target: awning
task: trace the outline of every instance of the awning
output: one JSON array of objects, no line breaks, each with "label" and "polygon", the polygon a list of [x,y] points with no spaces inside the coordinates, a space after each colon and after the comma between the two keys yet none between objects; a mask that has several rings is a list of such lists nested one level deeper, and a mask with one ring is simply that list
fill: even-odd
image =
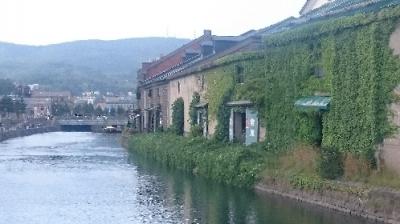
[{"label": "awning", "polygon": [[305,97],[300,99],[296,101],[294,105],[298,108],[301,109],[310,109],[323,110],[327,110],[329,109],[329,105],[331,101],[331,97],[321,96],[311,96],[309,97]]},{"label": "awning", "polygon": [[152,106],[154,107],[147,108],[144,110],[149,111],[153,111],[160,110],[160,106]]},{"label": "awning", "polygon": [[201,102],[197,104],[193,107],[198,108],[204,108],[208,106],[208,103],[206,102]]},{"label": "awning", "polygon": [[243,101],[232,101],[227,103],[227,106],[234,107],[242,107],[251,106],[254,104],[250,101],[246,100],[241,100]]}]

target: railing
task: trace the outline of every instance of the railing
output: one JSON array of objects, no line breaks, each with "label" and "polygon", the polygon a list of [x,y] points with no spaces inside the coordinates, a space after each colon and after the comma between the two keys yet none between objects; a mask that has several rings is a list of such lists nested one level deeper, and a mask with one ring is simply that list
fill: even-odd
[{"label": "railing", "polygon": [[59,125],[64,126],[112,126],[110,125],[124,126],[128,124],[128,119],[109,119],[105,120],[101,119],[93,119],[95,120],[84,119],[80,120],[74,119],[72,120],[58,120],[55,122]]}]

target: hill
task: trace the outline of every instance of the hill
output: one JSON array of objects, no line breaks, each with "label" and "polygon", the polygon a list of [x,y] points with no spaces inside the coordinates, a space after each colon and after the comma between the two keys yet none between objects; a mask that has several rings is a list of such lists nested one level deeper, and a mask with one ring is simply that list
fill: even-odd
[{"label": "hill", "polygon": [[36,46],[22,45],[0,42],[0,78],[8,78],[25,83],[38,83],[45,86],[50,89],[61,90],[70,90],[77,94],[85,90],[90,90],[111,91],[115,92],[124,91],[133,91],[135,86],[136,72],[140,66],[141,62],[153,59],[169,52],[188,42],[186,39],[166,38],[155,38],[135,38],[109,41],[95,40],[89,40],[79,41],[43,46]]}]

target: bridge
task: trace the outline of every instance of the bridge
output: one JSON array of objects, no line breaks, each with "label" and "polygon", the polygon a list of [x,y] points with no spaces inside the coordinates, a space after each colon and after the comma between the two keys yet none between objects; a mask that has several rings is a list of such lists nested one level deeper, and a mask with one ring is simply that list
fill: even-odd
[{"label": "bridge", "polygon": [[121,130],[128,124],[128,120],[127,118],[125,119],[62,119],[56,120],[56,124],[60,126],[62,130],[71,131],[94,131],[98,132],[103,130],[103,128],[110,126],[112,126]]},{"label": "bridge", "polygon": [[85,119],[79,120],[73,119],[69,120],[65,119],[67,120],[58,120],[56,121],[58,125],[65,126],[124,126],[128,124],[128,119],[105,119],[107,120],[99,119]]}]

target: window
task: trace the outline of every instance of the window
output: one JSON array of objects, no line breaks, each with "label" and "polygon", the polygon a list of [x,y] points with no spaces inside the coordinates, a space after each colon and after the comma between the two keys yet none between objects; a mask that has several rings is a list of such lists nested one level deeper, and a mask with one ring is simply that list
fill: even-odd
[{"label": "window", "polygon": [[152,96],[152,90],[150,90],[152,89],[148,90],[148,92],[147,96],[151,98]]},{"label": "window", "polygon": [[200,84],[201,90],[204,90],[205,84],[205,76],[203,75],[201,75],[201,86]]},{"label": "window", "polygon": [[236,65],[236,83],[244,83],[244,68],[242,66]]},{"label": "window", "polygon": [[177,86],[178,94],[180,94],[180,88],[181,86],[179,81],[178,80]]},{"label": "window", "polygon": [[160,89],[158,88],[157,87],[156,92],[158,97],[160,97]]}]

